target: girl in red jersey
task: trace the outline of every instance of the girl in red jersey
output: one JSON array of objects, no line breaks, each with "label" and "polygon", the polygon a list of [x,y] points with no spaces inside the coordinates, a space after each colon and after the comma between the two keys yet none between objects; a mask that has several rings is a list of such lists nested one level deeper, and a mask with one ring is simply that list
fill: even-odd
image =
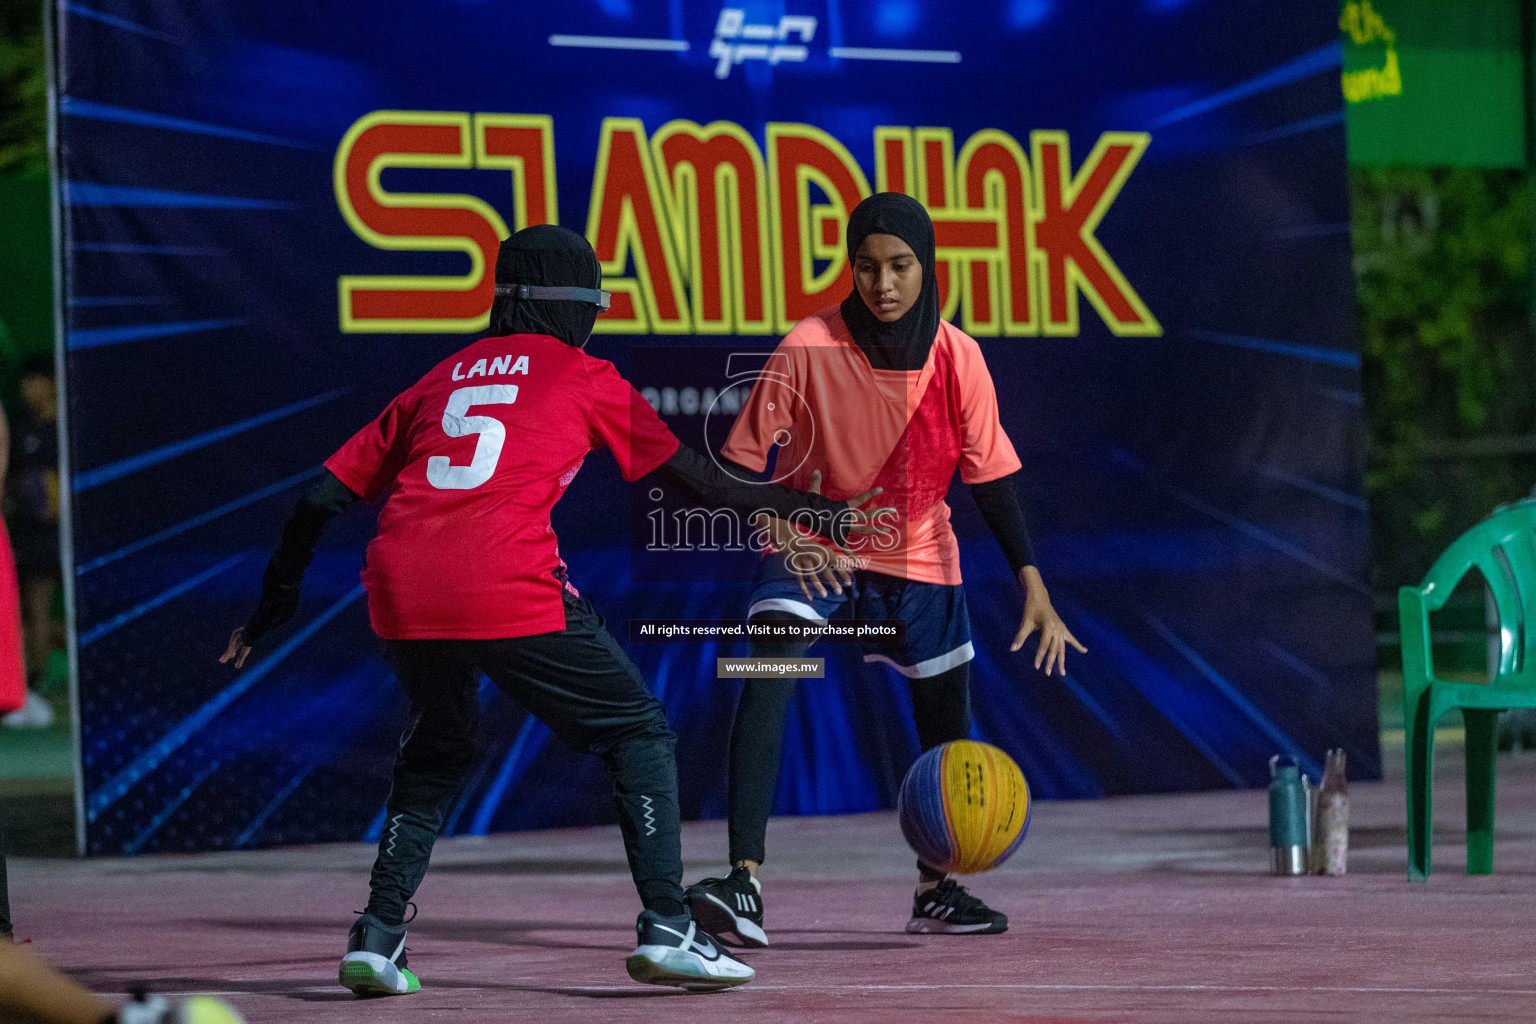
[{"label": "girl in red jersey", "polygon": [[[778,346],[774,358],[785,371],[759,378],[721,452],[745,479],[757,479],[777,443],[777,478],[797,487],[809,486],[812,466],[823,472],[828,496],[849,495],[879,485],[898,512],[899,528],[893,536],[863,538],[852,568],[782,523],[775,526],[775,553],[761,560],[747,614],[757,620],[796,618],[824,622],[833,615],[906,621],[905,641],[866,652],[865,661],[887,663],[908,680],[921,749],[970,736],[968,665],[973,653],[957,548],[944,497],[957,470],[967,485],[1024,591],[1024,610],[1012,651],[1039,630],[1035,667],[1064,672],[1066,646],[1084,651],[1053,608],[1037,568],[1013,482],[1022,467],[998,418],[994,387],[976,341],[940,318],[933,225],[921,204],[904,194],[881,193],[862,201],[849,218],[846,245],[856,287],[841,304],[801,321]],[[704,880],[687,890],[695,918],[711,930],[752,946],[768,945],[757,869],[764,859],[767,819],[777,783],[787,708],[796,680],[744,680],[730,745],[729,804],[730,874]],[[1004,932],[1008,919],[921,861],[908,932]],[[804,643],[753,643],[752,657],[803,657]]]},{"label": "girl in red jersey", "polygon": [[591,449],[607,447],[630,482],[652,475],[694,497],[745,511],[768,509],[783,517],[809,511],[834,542],[874,529],[857,509],[874,491],[851,503],[735,481],[676,439],[612,364],[582,351],[608,293],[599,291],[599,265],[587,240],[564,228],[537,225],[504,241],[497,261],[492,333],[432,369],[326,462],[326,472],[301,500],[266,571],[261,602],[248,624],[234,632],[222,659],[242,666],[254,643],[294,613],[303,574],[322,530],[347,504],[388,495],[363,568],[371,622],[411,703],[411,720],[402,739],[366,910],[351,929],[339,980],[358,994],[404,994],[420,988],[404,957],[404,912],[425,873],[436,834],[475,757],[480,672],[541,720],[570,748],[600,755],[612,776],[629,865],[645,909],[637,922],[640,943],[625,963],[639,982],[713,989],[748,982],[754,973],[694,926],[683,900],[674,740],[660,705],[590,605],[567,580],[549,514]]}]

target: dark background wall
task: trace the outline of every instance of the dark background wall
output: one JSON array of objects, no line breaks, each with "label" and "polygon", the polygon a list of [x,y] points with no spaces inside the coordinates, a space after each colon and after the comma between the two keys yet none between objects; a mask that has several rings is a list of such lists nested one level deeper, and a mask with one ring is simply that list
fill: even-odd
[{"label": "dark background wall", "polygon": [[[223,639],[254,601],[264,556],[298,485],[338,443],[463,336],[339,333],[335,281],[345,273],[460,273],[455,257],[371,250],[338,214],[330,173],[338,141],[356,119],[375,109],[499,111],[553,115],[562,224],[584,225],[601,118],[735,120],[762,144],[767,121],[809,122],[841,140],[872,179],[877,125],[948,126],[958,143],[982,128],[1068,131],[1075,169],[1102,131],[1150,132],[1151,143],[1096,234],[1162,325],[1158,337],[1116,336],[1085,300],[1074,337],[984,339],[1007,427],[1024,459],[1042,570],[1066,619],[1091,649],[1066,679],[1044,680],[1008,651],[1020,598],[961,488],[952,494],[975,630],[977,734],[1014,754],[1039,797],[1056,798],[1262,784],[1274,752],[1316,761],[1339,745],[1360,777],[1378,772],[1357,343],[1335,5],[1014,2],[963,6],[894,1],[877,5],[811,4],[822,28],[804,65],[746,65],[720,81],[708,52],[718,8],[604,3],[533,12],[457,3],[399,9],[103,6],[62,11],[62,167],[67,189],[69,351],[80,700],[89,851],[130,853],[354,838],[376,832],[402,710],[367,624],[355,578],[369,517],[355,514],[326,538],[295,622],[239,677],[212,663]],[[800,688],[776,810],[820,814],[888,806],[916,747],[900,679],[836,652],[828,683]],[[554,517],[574,578],[622,634],[631,615],[717,616],[741,613],[745,580],[647,582],[632,573],[629,496],[609,459],[593,457]],[[469,832],[607,820],[607,798],[596,762],[560,751],[538,724],[487,692],[486,752],[448,827]],[[722,814],[724,744],[734,690],[714,679],[709,647],[653,645],[633,649],[678,728],[686,812]],[[703,371],[641,357],[689,338],[604,335],[592,344],[646,386]],[[392,190],[475,193],[506,213],[506,174],[411,170],[385,181]],[[564,32],[688,39],[688,54],[591,53],[546,45]],[[864,65],[829,58],[825,45],[955,48],[960,64]]]}]

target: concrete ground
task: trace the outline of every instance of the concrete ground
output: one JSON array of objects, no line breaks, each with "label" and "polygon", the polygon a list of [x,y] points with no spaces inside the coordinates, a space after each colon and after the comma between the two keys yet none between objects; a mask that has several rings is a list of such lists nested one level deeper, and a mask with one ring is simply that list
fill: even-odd
[{"label": "concrete ground", "polygon": [[[251,1021],[410,1022],[457,1019],[465,1009],[498,1021],[652,1020],[660,1010],[728,1020],[776,1022],[995,1021],[1244,1022],[1530,1020],[1536,1003],[1536,754],[1501,758],[1496,875],[1466,877],[1457,749],[1442,749],[1435,874],[1425,886],[1406,883],[1401,783],[1357,784],[1353,789],[1352,850],[1348,877],[1281,879],[1268,876],[1264,792],[1230,792],[1039,804],[1021,851],[1002,869],[970,880],[972,889],[1011,916],[1008,934],[982,937],[909,936],[905,933],[913,866],[891,814],[775,820],[765,881],[771,948],[746,954],[759,979],[744,989],[700,997],[632,984],[621,967],[637,908],[615,827],[517,834],[440,843],[410,934],[411,961],[425,987],[414,997],[358,1002],[333,982],[351,913],[363,903],[371,850],[360,845],[128,860],[17,859],[10,873],[19,937],[96,991],[117,994],[140,982],[162,992],[223,992]],[[724,847],[723,822],[700,822],[684,827],[688,877],[717,872]]]}]

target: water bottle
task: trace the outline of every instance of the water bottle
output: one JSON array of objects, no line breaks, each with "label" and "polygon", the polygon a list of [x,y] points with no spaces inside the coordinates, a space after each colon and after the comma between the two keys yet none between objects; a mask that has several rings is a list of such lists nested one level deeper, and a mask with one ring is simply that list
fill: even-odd
[{"label": "water bottle", "polygon": [[1296,763],[1281,764],[1281,757],[1277,755],[1270,760],[1271,780],[1269,791],[1269,824],[1272,870],[1275,875],[1294,876],[1307,874],[1309,865],[1309,798],[1307,782]]},{"label": "water bottle", "polygon": [[1345,773],[1345,752],[1341,749],[1328,751],[1325,771],[1316,793],[1311,870],[1314,874],[1336,876],[1346,874],[1348,842],[1349,801]]}]

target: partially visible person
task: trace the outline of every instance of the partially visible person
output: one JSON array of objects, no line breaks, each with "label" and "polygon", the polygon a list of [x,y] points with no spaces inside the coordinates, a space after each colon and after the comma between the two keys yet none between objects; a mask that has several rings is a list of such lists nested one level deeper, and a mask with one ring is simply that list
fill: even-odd
[{"label": "partially visible person", "polygon": [[[0,714],[12,713],[25,706],[28,695],[21,653],[21,633],[18,603],[18,585],[8,532],[0,521]],[[0,943],[11,941],[13,930],[9,907],[3,822],[0,822]],[[0,408],[0,493],[3,493],[8,461],[8,426],[3,408]]]},{"label": "partially visible person", "polygon": [[194,996],[173,1001],[161,996],[141,996],[117,1008],[69,979],[32,954],[7,942],[0,942],[0,1021],[34,1024],[242,1024],[241,1016],[221,1000],[205,996]]},{"label": "partially visible person", "polygon": [[2,722],[8,727],[47,728],[54,722],[53,707],[39,692],[53,646],[52,599],[61,581],[59,520],[60,500],[57,433],[57,397],[52,356],[31,356],[23,363],[20,382],[21,404],[10,434],[6,508],[20,590],[23,644],[28,688],[25,705],[5,716]]},{"label": "partially visible person", "polygon": [[[823,626],[834,616],[906,622],[905,639],[865,650],[864,661],[885,663],[906,679],[920,748],[971,737],[970,665],[974,652],[959,553],[945,497],[956,474],[967,486],[1022,591],[1023,614],[1009,650],[1017,651],[1038,631],[1034,668],[1064,674],[1067,647],[1085,651],[1056,612],[1036,564],[1016,486],[1023,467],[1001,423],[994,384],[977,342],[941,318],[934,229],[923,204],[904,194],[880,193],[862,200],[849,217],[845,241],[854,284],[845,301],[801,320],[774,351],[786,370],[757,380],[721,451],[722,464],[746,481],[765,472],[771,451],[781,446],[775,467],[788,487],[805,488],[814,466],[825,470],[826,495],[843,498],[877,486],[897,512],[894,535],[858,547],[854,561],[833,556],[782,521],[769,526],[773,549],[760,560],[746,615],[751,622],[808,620]],[[728,875],[704,879],[686,890],[699,926],[749,947],[768,946],[759,869],[765,860],[768,819],[778,785],[787,715],[798,679],[744,679],[730,739],[728,782]],[[1007,930],[1008,919],[940,870],[919,860],[908,933],[995,934]],[[749,657],[803,658],[811,641],[753,640]]]},{"label": "partially visible person", "polygon": [[257,642],[293,615],[316,544],[329,522],[357,500],[385,501],[362,570],[371,622],[412,708],[399,748],[367,906],[351,927],[338,981],[359,995],[402,995],[420,991],[420,981],[408,965],[405,926],[439,831],[477,758],[480,674],[545,724],[568,748],[600,756],[611,777],[629,867],[643,910],[637,920],[638,945],[625,962],[631,978],[644,983],[708,990],[747,983],[756,973],[695,926],[684,901],[675,742],[661,706],[596,610],[569,580],[549,516],[591,451],[608,448],[626,480],[670,485],[691,498],[748,513],[761,509],[788,520],[810,515],[840,548],[850,531],[878,533],[859,509],[879,492],[875,488],[841,502],[781,487],[741,483],[678,440],[612,364],[583,352],[599,313],[609,307],[597,258],[585,237],[556,225],[535,225],[501,243],[489,335],[432,368],[334,454],[295,508],[264,574],[261,601],[245,626],[235,629],[220,660],[241,668]]}]

